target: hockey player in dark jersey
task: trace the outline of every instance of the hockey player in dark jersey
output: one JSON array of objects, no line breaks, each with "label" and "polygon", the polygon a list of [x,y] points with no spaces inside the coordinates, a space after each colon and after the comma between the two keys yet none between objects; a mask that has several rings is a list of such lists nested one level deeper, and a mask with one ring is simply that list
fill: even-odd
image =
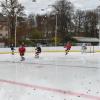
[{"label": "hockey player in dark jersey", "polygon": [[14,54],[14,49],[15,51],[14,46],[12,43],[10,46],[12,53],[13,56]]},{"label": "hockey player in dark jersey", "polygon": [[39,54],[41,53],[41,48],[38,44],[37,47],[35,49],[35,58],[39,58]]}]

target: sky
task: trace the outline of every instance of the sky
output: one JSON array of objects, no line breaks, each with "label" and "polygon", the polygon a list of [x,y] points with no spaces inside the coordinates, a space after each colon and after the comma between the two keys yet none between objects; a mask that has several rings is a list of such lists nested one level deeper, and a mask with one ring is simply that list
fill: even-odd
[{"label": "sky", "polygon": [[[35,13],[35,14],[38,13],[42,13],[46,12],[51,8],[47,6],[50,5],[51,5],[55,3],[55,1],[59,1],[57,0],[36,0],[36,2],[32,2],[32,0],[17,0],[21,3],[23,3],[21,4],[25,6],[25,12],[26,14]],[[100,0],[70,0],[70,2],[72,2],[74,4],[75,8],[84,9],[93,9],[100,5]],[[40,10],[42,9],[46,9],[44,11]],[[1,1],[3,0],[0,0]]]},{"label": "sky", "polygon": [[[32,2],[32,0],[19,0],[19,2],[21,2],[26,8],[26,13],[35,13],[33,12],[37,13],[41,13],[49,11],[47,10],[51,8],[47,6],[50,5],[51,5],[55,3],[55,1],[58,1],[56,0],[36,0],[36,2]],[[74,4],[75,8],[84,9],[93,9],[96,8],[99,4],[100,6],[100,1],[98,0],[69,0]],[[41,9],[46,9],[43,11],[41,11]]]}]

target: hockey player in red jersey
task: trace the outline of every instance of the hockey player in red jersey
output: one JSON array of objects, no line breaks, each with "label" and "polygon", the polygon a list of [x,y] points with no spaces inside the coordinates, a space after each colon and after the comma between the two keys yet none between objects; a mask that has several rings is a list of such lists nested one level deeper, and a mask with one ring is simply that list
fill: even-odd
[{"label": "hockey player in red jersey", "polygon": [[70,41],[68,41],[66,45],[63,47],[66,48],[65,53],[65,55],[67,55],[69,51],[70,50],[72,45]]},{"label": "hockey player in red jersey", "polygon": [[24,55],[26,50],[24,45],[22,44],[19,48],[19,52],[21,57],[21,61],[24,61],[25,60]]}]

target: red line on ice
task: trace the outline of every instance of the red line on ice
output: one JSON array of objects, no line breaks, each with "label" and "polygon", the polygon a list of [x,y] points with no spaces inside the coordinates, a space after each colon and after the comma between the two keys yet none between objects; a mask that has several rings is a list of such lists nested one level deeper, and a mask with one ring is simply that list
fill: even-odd
[{"label": "red line on ice", "polygon": [[46,91],[49,91],[62,94],[65,95],[69,96],[68,95],[72,96],[76,96],[79,97],[77,96],[91,100],[100,100],[100,97],[89,95],[81,93],[76,93],[71,91],[67,91],[59,89],[52,88],[39,86],[35,85],[32,85],[18,82],[15,81],[5,80],[0,79],[0,82],[3,83],[15,85],[26,87],[30,88],[34,88]]}]

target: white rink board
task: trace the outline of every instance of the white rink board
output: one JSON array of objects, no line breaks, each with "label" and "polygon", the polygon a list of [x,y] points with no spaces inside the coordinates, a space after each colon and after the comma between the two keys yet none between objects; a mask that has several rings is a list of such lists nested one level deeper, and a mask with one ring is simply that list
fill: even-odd
[{"label": "white rink board", "polygon": [[[41,47],[42,49],[42,51],[64,51],[66,49],[62,46],[57,46],[59,47]],[[99,51],[100,50],[100,46],[93,46],[95,47],[91,46],[87,46],[87,51],[93,51],[93,50],[95,51]],[[74,51],[74,50],[77,51],[81,51],[81,46],[72,46],[71,50]],[[26,52],[32,52],[33,51],[34,53],[35,47],[26,47]],[[10,52],[11,51],[10,48],[0,48],[0,52]],[[18,46],[15,51],[18,52]]]}]

